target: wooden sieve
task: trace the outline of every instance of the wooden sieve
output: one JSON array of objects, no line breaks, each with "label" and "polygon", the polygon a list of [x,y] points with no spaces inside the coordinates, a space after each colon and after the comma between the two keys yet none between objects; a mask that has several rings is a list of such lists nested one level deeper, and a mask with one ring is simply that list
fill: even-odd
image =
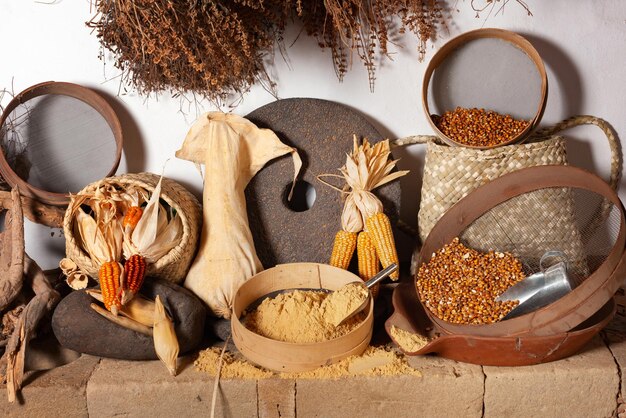
[{"label": "wooden sieve", "polygon": [[239,320],[245,309],[259,299],[273,292],[290,289],[319,289],[336,290],[349,283],[360,280],[357,276],[345,270],[328,265],[312,263],[294,263],[292,264],[283,264],[261,272],[251,278],[240,287],[234,297],[231,325],[233,341],[240,352],[250,361],[268,369],[280,372],[303,372],[334,363],[353,355],[359,355],[367,348],[371,339],[373,327],[373,304],[370,300],[366,318],[351,332],[341,337],[326,341],[314,343],[294,343],[278,341],[256,334],[245,327]]},{"label": "wooden sieve", "polygon": [[[513,32],[500,29],[486,28],[467,32],[451,40],[439,49],[429,62],[424,75],[422,86],[422,102],[428,121],[438,137],[450,145],[483,149],[523,142],[540,122],[546,105],[548,89],[548,82],[545,67],[539,54],[528,40]],[[458,143],[439,130],[433,119],[433,112],[439,115],[446,111],[453,111],[457,106],[468,108],[482,108],[502,113],[507,113],[516,118],[530,121],[527,127],[516,136],[503,143],[487,147],[471,146]]]},{"label": "wooden sieve", "polygon": [[[601,178],[582,169],[566,166],[541,166],[519,170],[501,177],[477,189],[461,200],[440,219],[428,236],[420,252],[420,265],[428,262],[434,253],[457,237],[464,241],[464,234],[475,226],[481,226],[482,230],[494,228],[510,228],[503,232],[509,237],[515,237],[532,230],[524,231],[525,225],[537,232],[536,241],[522,242],[529,245],[524,251],[545,245],[541,237],[554,234],[555,214],[564,213],[574,233],[566,236],[575,248],[566,250],[573,262],[580,264],[572,255],[581,254],[581,259],[587,264],[587,270],[580,274],[578,285],[569,293],[551,304],[528,314],[486,325],[464,325],[449,323],[437,317],[424,306],[425,311],[435,325],[450,334],[492,337],[530,335],[544,336],[568,331],[578,326],[602,308],[614,295],[626,275],[626,227],[623,206],[614,190]],[[544,191],[564,192],[571,193],[571,198],[555,201],[564,207],[564,211],[554,212],[547,209],[545,215],[536,211],[523,219],[505,219],[507,211],[494,212],[494,208],[506,209],[512,214],[516,208],[512,206],[500,206],[535,201],[530,199],[539,196],[543,198],[551,196]],[[508,251],[518,258],[522,252],[518,242],[510,248],[488,248],[496,251]],[[590,196],[595,196],[600,204],[592,207]],[[501,216],[494,220],[486,215],[497,213]],[[590,253],[589,248],[598,248],[602,253]],[[570,237],[578,237],[581,245],[576,245]],[[481,241],[475,241],[470,247],[480,246]],[[569,241],[564,240],[558,245],[567,245]],[[471,229],[474,234],[481,232],[477,229]],[[596,238],[601,234],[609,238]],[[490,221],[481,225],[480,220]],[[477,248],[484,252],[487,248]],[[417,287],[417,275],[414,282]]]},{"label": "wooden sieve", "polygon": [[[91,89],[75,84],[63,82],[45,82],[30,87],[15,96],[6,107],[0,119],[0,126],[4,133],[0,155],[0,174],[12,186],[17,185],[23,195],[37,199],[47,204],[62,206],[69,203],[69,193],[76,193],[89,183],[114,174],[120,162],[123,141],[121,125],[115,112],[103,97]],[[20,144],[33,162],[23,164],[27,168],[17,170],[17,165],[8,151],[12,117],[20,120],[19,125],[28,125],[18,137]]]}]

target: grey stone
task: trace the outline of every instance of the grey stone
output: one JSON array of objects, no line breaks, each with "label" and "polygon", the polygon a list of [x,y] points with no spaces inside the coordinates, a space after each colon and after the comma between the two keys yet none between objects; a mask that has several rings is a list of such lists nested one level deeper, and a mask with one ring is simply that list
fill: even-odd
[{"label": "grey stone", "polygon": [[[102,357],[132,360],[151,360],[157,358],[151,337],[122,327],[101,316],[89,307],[93,300],[85,291],[75,291],[61,301],[54,312],[52,324],[55,335],[63,346],[76,351]],[[185,353],[197,347],[203,338],[206,311],[201,301],[184,288],[165,281],[147,278],[140,292],[152,299],[159,295],[174,321],[181,353]]]}]

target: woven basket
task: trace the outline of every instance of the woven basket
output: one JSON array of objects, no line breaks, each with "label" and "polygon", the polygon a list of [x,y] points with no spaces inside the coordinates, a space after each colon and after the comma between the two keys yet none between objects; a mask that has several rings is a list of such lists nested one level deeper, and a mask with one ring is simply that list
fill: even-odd
[{"label": "woven basket", "polygon": [[[426,144],[427,148],[424,169],[418,220],[419,237],[423,243],[432,228],[448,209],[476,188],[500,176],[523,168],[542,165],[567,165],[565,139],[555,135],[563,130],[582,125],[591,124],[598,126],[606,135],[612,154],[609,184],[616,190],[621,177],[622,159],[620,143],[607,121],[591,116],[575,116],[556,125],[536,132],[528,143],[505,146],[484,150],[461,147],[451,147],[443,144],[439,138],[434,136],[415,136],[399,139],[393,143],[397,146],[416,144]],[[562,210],[567,210],[569,196],[550,196],[559,201]]]},{"label": "woven basket", "polygon": [[[196,198],[182,186],[171,179],[163,178],[161,194],[161,198],[180,216],[183,226],[183,233],[180,243],[155,263],[148,265],[147,275],[164,279],[174,283],[181,283],[186,276],[196,251],[202,221],[200,204]],[[94,264],[91,259],[78,244],[74,235],[74,218],[70,215],[76,206],[76,200],[72,197],[64,218],[64,232],[66,239],[66,255],[76,263],[79,267],[93,278],[97,278],[99,266]],[[134,185],[142,187],[149,191],[153,191],[159,180],[159,176],[151,173],[136,173],[107,178],[103,182],[123,188],[127,186]],[[95,182],[85,187],[79,194],[94,191],[99,182]]]}]

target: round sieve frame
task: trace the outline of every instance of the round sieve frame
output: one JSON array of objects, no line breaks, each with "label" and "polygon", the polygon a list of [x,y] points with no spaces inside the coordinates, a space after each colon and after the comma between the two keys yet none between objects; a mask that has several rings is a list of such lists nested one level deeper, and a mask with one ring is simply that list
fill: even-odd
[{"label": "round sieve frame", "polygon": [[[72,83],[48,81],[30,87],[15,96],[6,107],[0,118],[0,127],[4,125],[12,111],[26,102],[37,97],[47,95],[63,95],[77,99],[92,107],[104,118],[111,130],[116,144],[115,156],[112,167],[103,177],[107,177],[114,174],[118,168],[122,153],[123,139],[121,124],[114,110],[104,98],[91,89]],[[57,206],[66,206],[69,202],[69,196],[64,193],[51,192],[32,185],[17,175],[8,162],[4,153],[0,151],[0,174],[11,187],[18,186],[22,194],[28,197],[36,199],[46,204]]]},{"label": "round sieve frame", "polygon": [[[425,241],[420,253],[419,265],[428,262],[434,253],[450,242],[486,212],[500,204],[525,193],[552,187],[567,187],[578,188],[593,192],[606,198],[620,211],[620,227],[615,243],[603,263],[578,286],[569,293],[551,304],[532,312],[511,319],[484,325],[467,325],[450,323],[437,317],[418,299],[429,317],[436,326],[451,334],[491,337],[525,335],[548,335],[571,330],[589,318],[613,297],[626,275],[626,222],[623,205],[614,190],[601,178],[580,168],[568,166],[538,166],[519,170],[501,177],[476,189],[452,207],[435,225]],[[414,285],[419,296],[416,273],[414,280]]]},{"label": "round sieve frame", "polygon": [[[528,40],[516,33],[502,29],[490,28],[483,28],[464,33],[454,38],[441,47],[430,60],[424,75],[422,85],[422,103],[428,122],[439,138],[449,145],[480,149],[488,149],[523,142],[528,138],[530,134],[539,124],[545,110],[548,92],[548,81],[545,67],[540,55]],[[494,38],[503,40],[512,44],[522,50],[533,62],[541,78],[541,94],[537,110],[533,118],[525,129],[516,136],[503,143],[490,146],[477,146],[462,144],[445,135],[436,125],[431,115],[428,97],[428,90],[434,71],[457,49],[474,40],[483,38]]]}]

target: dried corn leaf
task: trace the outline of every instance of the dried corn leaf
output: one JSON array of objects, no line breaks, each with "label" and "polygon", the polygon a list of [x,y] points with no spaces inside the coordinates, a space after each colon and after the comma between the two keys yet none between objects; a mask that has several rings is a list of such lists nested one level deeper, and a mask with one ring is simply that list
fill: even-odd
[{"label": "dried corn leaf", "polygon": [[155,350],[159,358],[165,365],[172,376],[176,376],[177,368],[177,359],[179,352],[179,346],[173,323],[167,314],[158,294],[155,303],[153,330],[153,335]]},{"label": "dried corn leaf", "polygon": [[88,285],[89,280],[88,276],[84,273],[80,271],[75,271],[68,274],[66,278],[66,282],[70,288],[76,290],[85,289]]},{"label": "dried corn leaf", "polygon": [[[155,302],[140,295],[134,295],[136,296],[120,308],[119,313],[122,315],[148,327],[152,327],[154,323]],[[98,301],[103,303],[103,298],[101,292],[95,289],[90,289],[85,292]]]}]

